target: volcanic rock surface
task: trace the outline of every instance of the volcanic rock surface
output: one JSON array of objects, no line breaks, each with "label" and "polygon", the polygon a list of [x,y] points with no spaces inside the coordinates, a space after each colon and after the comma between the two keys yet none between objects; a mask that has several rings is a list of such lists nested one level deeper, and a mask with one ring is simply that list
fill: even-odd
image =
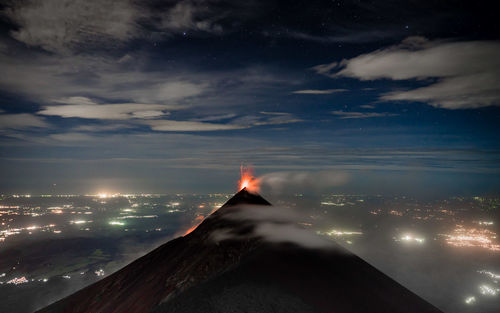
[{"label": "volcanic rock surface", "polygon": [[[330,249],[313,249],[286,242],[273,242],[251,235],[255,226],[250,222],[226,218],[226,214],[245,205],[259,206],[263,209],[273,210],[272,205],[260,196],[243,189],[207,218],[191,233],[168,242],[111,275],[37,312],[107,313],[128,312],[187,312],[330,312],[408,312],[423,313],[440,311],[366,262],[334,243]],[[224,240],[214,240],[214,234],[221,231],[229,232],[238,236]]]}]

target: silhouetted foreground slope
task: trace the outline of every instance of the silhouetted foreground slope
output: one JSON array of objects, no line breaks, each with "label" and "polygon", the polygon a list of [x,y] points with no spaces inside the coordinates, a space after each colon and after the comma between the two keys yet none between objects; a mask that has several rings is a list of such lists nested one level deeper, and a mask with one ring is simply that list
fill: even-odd
[{"label": "silhouetted foreground slope", "polygon": [[[44,312],[86,312],[90,313],[133,312],[335,312],[411,312],[420,313],[440,311],[358,257],[340,247],[322,250],[305,248],[289,243],[271,243],[261,239],[242,236],[251,232],[253,226],[249,223],[224,218],[225,214],[237,206],[247,204],[273,207],[264,199],[243,189],[202,223],[191,234],[170,241],[111,275],[92,285],[39,311]],[[214,231],[230,229],[244,239],[215,241],[213,237]]]}]

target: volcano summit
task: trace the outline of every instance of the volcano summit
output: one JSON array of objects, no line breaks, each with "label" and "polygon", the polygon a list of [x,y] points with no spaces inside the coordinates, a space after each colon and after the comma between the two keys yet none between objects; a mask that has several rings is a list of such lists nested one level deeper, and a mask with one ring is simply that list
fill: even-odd
[{"label": "volcano summit", "polygon": [[[119,312],[264,312],[408,312],[423,313],[440,311],[358,257],[332,242],[326,248],[313,248],[295,243],[292,233],[289,239],[271,240],[255,230],[263,226],[255,219],[235,219],[232,215],[243,212],[243,216],[258,212],[272,213],[276,208],[259,195],[244,188],[206,219],[191,233],[168,242],[104,279],[42,309],[38,312],[112,313]],[[273,230],[285,227],[282,223],[266,222],[271,234]]]}]

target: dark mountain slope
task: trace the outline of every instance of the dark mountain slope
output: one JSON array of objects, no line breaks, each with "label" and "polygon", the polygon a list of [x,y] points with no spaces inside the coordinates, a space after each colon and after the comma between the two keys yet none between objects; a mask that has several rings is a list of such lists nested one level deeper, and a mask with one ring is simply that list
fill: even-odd
[{"label": "dark mountain slope", "polygon": [[[244,204],[267,206],[270,211],[274,208],[264,199],[243,189],[202,223],[189,235],[172,240],[106,278],[78,292],[47,307],[39,312],[249,312],[441,312],[361,259],[340,247],[325,250],[309,249],[286,243],[270,243],[258,238],[240,236],[252,232],[253,223],[224,218],[225,214]],[[238,234],[240,239],[230,239],[217,242],[212,239],[214,232],[230,228],[233,233]]]}]

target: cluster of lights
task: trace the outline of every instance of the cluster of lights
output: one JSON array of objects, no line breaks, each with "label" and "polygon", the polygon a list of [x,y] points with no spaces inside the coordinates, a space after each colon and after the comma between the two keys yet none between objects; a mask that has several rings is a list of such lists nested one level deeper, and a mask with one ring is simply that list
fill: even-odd
[{"label": "cluster of lights", "polygon": [[479,288],[481,294],[483,295],[496,296],[500,291],[500,289],[492,287],[488,285],[481,285]]},{"label": "cluster of lights", "polygon": [[479,221],[478,223],[479,225],[490,226],[494,224],[492,221]]},{"label": "cluster of lights", "polygon": [[492,279],[496,279],[494,280],[500,279],[500,274],[497,274],[489,271],[483,270],[477,272],[483,274],[484,274],[491,277]]},{"label": "cluster of lights", "polygon": [[122,226],[126,224],[125,223],[118,221],[110,221],[109,224],[112,225],[118,225]]},{"label": "cluster of lights", "polygon": [[500,245],[492,240],[497,238],[494,232],[486,229],[466,228],[462,225],[457,225],[457,228],[450,234],[443,234],[446,238],[446,242],[450,245],[458,247],[479,247],[493,251],[500,251]]},{"label": "cluster of lights", "polygon": [[403,216],[403,212],[401,212],[396,210],[392,210],[388,212],[389,214],[397,216]]},{"label": "cluster of lights", "polygon": [[55,224],[48,224],[50,225],[40,226],[32,225],[32,226],[17,228],[11,228],[3,230],[0,230],[0,242],[2,242],[6,240],[6,238],[13,235],[17,235],[24,231],[28,231],[28,234],[32,234],[32,231],[35,230],[42,229],[40,230],[45,231],[56,226]]},{"label": "cluster of lights", "polygon": [[418,237],[411,235],[407,234],[402,236],[399,238],[399,241],[410,242],[414,242],[419,244],[423,244],[425,240],[424,238]]},{"label": "cluster of lights", "polygon": [[103,269],[100,269],[94,272],[98,277],[106,275],[105,274],[105,273]]},{"label": "cluster of lights", "polygon": [[27,278],[24,276],[20,277],[16,277],[6,282],[8,284],[12,284],[17,285],[27,283],[29,282]]},{"label": "cluster of lights", "polygon": [[142,216],[130,215],[126,215],[128,216],[116,217],[116,219],[139,219],[156,218],[159,216],[155,215],[146,215]]},{"label": "cluster of lights", "polygon": [[465,300],[465,303],[470,305],[475,303],[476,302],[476,298],[473,296],[469,296],[471,297],[467,297]]},{"label": "cluster of lights", "polygon": [[332,230],[324,232],[319,232],[317,233],[322,235],[324,234],[333,237],[349,236],[356,235],[360,235],[364,234],[362,232],[354,231],[344,231],[333,229]]},{"label": "cluster of lights", "polygon": [[343,206],[346,204],[344,203],[339,203],[331,202],[327,201],[329,202],[321,202],[321,205],[332,206]]},{"label": "cluster of lights", "polygon": [[73,220],[69,222],[71,223],[69,224],[77,224],[75,225],[90,223],[93,221],[79,220]]}]

